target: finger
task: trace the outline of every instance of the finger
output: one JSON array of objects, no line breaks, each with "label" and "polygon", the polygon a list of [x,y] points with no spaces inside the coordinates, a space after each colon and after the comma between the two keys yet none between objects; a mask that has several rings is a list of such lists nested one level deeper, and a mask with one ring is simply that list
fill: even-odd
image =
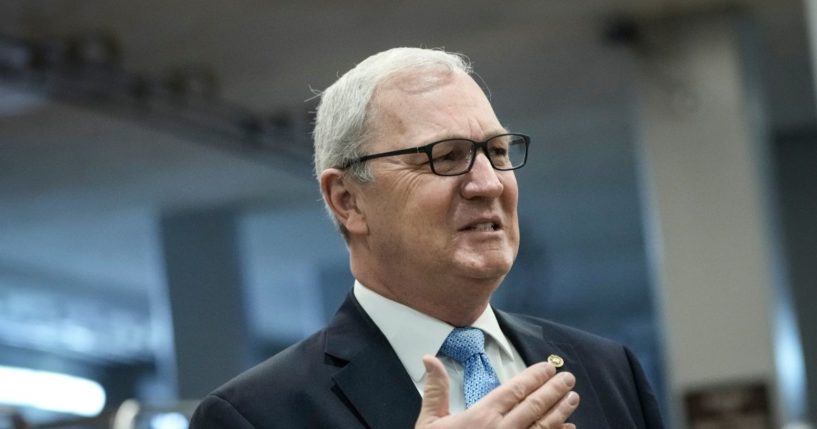
[{"label": "finger", "polygon": [[555,417],[549,417],[553,414],[552,409],[558,411],[564,411],[560,408],[556,410],[554,407],[567,397],[569,392],[575,384],[575,377],[570,372],[562,372],[553,377],[537,390],[532,393],[506,415],[502,423],[508,427],[528,427],[537,422],[547,418],[546,422],[553,426],[534,426],[538,427],[560,427],[569,414],[560,421],[558,417],[562,414],[555,414]]},{"label": "finger", "polygon": [[[529,396],[533,392],[540,388],[552,377],[556,374],[556,369],[551,363],[541,362],[527,368],[522,372],[501,385],[492,391],[476,404],[474,407],[488,407],[502,415],[506,414]],[[528,425],[537,419],[534,419],[527,423]]]},{"label": "finger", "polygon": [[449,383],[447,373],[442,363],[438,358],[428,355],[423,355],[423,361],[426,371],[426,376],[421,410],[416,423],[416,427],[420,427],[428,424],[442,417],[449,415]]},{"label": "finger", "polygon": [[574,392],[570,392],[552,408],[544,418],[540,420],[530,427],[532,429],[542,429],[558,427],[562,429],[575,429],[575,425],[570,423],[564,423],[566,419],[570,417],[577,407],[580,401],[580,398],[578,394]]}]

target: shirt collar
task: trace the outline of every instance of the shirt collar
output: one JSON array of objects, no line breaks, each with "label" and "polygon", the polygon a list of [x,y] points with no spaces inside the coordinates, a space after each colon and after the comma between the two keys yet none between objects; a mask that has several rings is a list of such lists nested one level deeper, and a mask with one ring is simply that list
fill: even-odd
[{"label": "shirt collar", "polygon": [[[421,359],[424,354],[435,356],[445,340],[454,327],[405,305],[389,299],[371,290],[356,280],[353,291],[355,297],[369,316],[383,333],[413,380],[418,383],[425,376],[425,369]],[[481,329],[496,343],[507,359],[514,360],[510,344],[500,328],[492,308],[488,305],[485,310],[471,326]]]}]

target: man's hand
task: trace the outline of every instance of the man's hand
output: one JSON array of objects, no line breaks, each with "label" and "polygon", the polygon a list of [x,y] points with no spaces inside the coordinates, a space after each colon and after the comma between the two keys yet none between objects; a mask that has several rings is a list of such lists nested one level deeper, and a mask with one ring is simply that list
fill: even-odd
[{"label": "man's hand", "polygon": [[570,390],[575,383],[575,377],[566,371],[556,375],[556,368],[547,363],[535,364],[494,390],[467,410],[454,415],[449,415],[449,387],[447,373],[441,361],[435,357],[425,355],[423,361],[427,372],[422,405],[415,429],[491,428],[512,429],[536,428],[541,429],[575,429],[574,425],[565,422],[579,404],[579,395]]}]

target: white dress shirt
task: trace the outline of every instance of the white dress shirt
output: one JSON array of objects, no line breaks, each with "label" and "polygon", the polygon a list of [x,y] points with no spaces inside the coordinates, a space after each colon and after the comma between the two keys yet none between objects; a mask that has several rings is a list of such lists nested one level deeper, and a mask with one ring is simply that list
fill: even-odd
[{"label": "white dress shirt", "polygon": [[[382,296],[356,281],[353,290],[354,296],[369,316],[384,334],[422,396],[426,372],[421,358],[426,354],[435,356],[454,326],[448,324],[411,308]],[[484,312],[471,326],[478,328],[485,332],[485,351],[500,381],[504,382],[525,369],[526,366],[519,354],[502,332],[491,307],[487,306]],[[459,363],[447,357],[439,356],[449,374],[450,392],[450,412],[455,413],[465,409],[463,386],[464,369]]]}]

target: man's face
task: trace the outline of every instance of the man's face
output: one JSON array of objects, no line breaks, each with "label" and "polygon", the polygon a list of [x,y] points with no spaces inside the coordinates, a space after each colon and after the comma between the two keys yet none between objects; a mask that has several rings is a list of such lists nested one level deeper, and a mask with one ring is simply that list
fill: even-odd
[{"label": "man's face", "polygon": [[[519,239],[517,207],[518,190],[514,172],[493,170],[484,152],[479,151],[471,172],[459,176],[445,177],[435,175],[428,164],[428,157],[423,153],[387,157],[368,161],[374,172],[374,181],[361,187],[360,201],[368,228],[367,247],[383,282],[411,284],[398,292],[437,296],[432,299],[446,299],[441,295],[463,292],[462,287],[493,285],[485,292],[489,295],[510,269],[518,251]],[[459,137],[482,141],[504,131],[483,92],[471,78],[461,71],[445,74],[395,77],[378,86],[373,99],[376,109],[371,122],[372,137],[364,152],[373,153],[419,146],[446,138]]]}]

